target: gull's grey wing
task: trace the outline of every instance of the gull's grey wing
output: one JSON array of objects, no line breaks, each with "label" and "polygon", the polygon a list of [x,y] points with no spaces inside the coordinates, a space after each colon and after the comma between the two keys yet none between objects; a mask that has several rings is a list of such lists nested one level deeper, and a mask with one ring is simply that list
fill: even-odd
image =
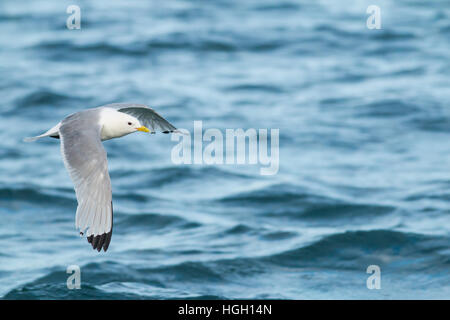
[{"label": "gull's grey wing", "polygon": [[63,120],[59,129],[59,133],[61,144],[61,152],[65,166],[69,173],[74,184],[78,205],[76,213],[76,225],[82,235],[86,231],[87,239],[94,249],[106,251],[111,240],[113,221],[112,195],[110,179],[107,164],[107,155],[100,139],[99,110],[94,109],[74,114]]},{"label": "gull's grey wing", "polygon": [[140,104],[124,103],[117,103],[113,104],[107,105],[103,107],[108,107],[113,108],[120,112],[126,113],[137,118],[137,119],[153,133],[157,130],[159,130],[163,133],[170,133],[176,131],[176,127],[171,124],[155,111],[151,108],[145,105]]}]

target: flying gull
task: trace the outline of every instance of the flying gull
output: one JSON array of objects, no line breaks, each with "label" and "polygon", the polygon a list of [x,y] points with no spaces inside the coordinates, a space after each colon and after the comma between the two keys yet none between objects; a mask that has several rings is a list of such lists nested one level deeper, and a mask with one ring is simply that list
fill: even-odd
[{"label": "flying gull", "polygon": [[78,205],[76,213],[76,228],[80,230],[80,235],[86,234],[87,239],[94,249],[107,251],[111,240],[113,223],[113,210],[111,184],[107,164],[107,155],[101,141],[117,138],[138,131],[155,133],[156,129],[164,133],[178,132],[175,127],[152,109],[143,104],[116,103],[81,111],[70,115],[46,132],[36,137],[24,138],[25,142],[34,141],[44,137],[48,137],[60,139],[61,152],[64,164],[74,184]]}]

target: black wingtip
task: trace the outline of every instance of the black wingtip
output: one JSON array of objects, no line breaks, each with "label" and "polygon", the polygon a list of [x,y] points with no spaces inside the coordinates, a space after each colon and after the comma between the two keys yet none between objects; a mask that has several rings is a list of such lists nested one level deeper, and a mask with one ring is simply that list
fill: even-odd
[{"label": "black wingtip", "polygon": [[110,232],[95,236],[93,235],[87,237],[87,241],[91,244],[93,249],[98,251],[99,253],[103,247],[103,249],[106,252],[109,246],[111,240],[112,234],[112,229]]},{"label": "black wingtip", "polygon": [[109,246],[111,239],[112,235],[112,231],[108,233],[107,232],[106,236],[103,246],[103,250],[106,252]]},{"label": "black wingtip", "polygon": [[99,253],[103,247],[104,252],[106,252],[107,251],[112,238],[113,222],[113,204],[111,200],[111,228],[109,232],[98,235],[94,237],[94,235],[89,235],[91,236],[87,237],[87,241],[91,244],[94,250],[96,249]]},{"label": "black wingtip", "polygon": [[[99,253],[103,247],[103,251],[107,252],[110,243],[112,235],[113,215],[114,212],[112,202],[111,200],[111,230],[108,232],[94,236],[93,234],[88,237],[87,238],[88,242],[92,245],[92,249],[97,250]],[[81,235],[83,235],[83,232],[80,232]]]}]

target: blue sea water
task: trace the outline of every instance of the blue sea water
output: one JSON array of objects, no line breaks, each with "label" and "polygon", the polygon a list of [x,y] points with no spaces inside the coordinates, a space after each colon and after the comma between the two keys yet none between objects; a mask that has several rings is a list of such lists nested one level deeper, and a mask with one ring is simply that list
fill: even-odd
[{"label": "blue sea water", "polygon": [[[381,10],[381,29],[367,29],[367,7],[375,1],[237,0],[111,1],[25,1],[1,0],[0,5],[0,265],[0,297],[7,299],[176,299],[180,298],[329,299],[450,299],[450,89],[450,2],[446,0],[416,0],[376,1]],[[71,182],[61,160],[58,140],[51,139],[25,144],[21,139],[47,130],[70,113],[113,102],[127,101],[149,104],[176,126],[193,131],[193,120],[202,120],[204,128],[263,128],[280,130],[279,172],[273,176],[260,176],[258,165],[175,165],[171,160],[171,149],[177,144],[167,135],[136,134],[106,142],[115,208],[113,237],[109,250],[98,254],[75,230],[76,199]],[[66,29],[67,7],[73,3],[81,8],[81,30]],[[81,289],[69,290],[66,285],[68,265],[79,265],[81,272]],[[368,265],[378,265],[381,270],[381,289],[369,290],[366,285]]]}]

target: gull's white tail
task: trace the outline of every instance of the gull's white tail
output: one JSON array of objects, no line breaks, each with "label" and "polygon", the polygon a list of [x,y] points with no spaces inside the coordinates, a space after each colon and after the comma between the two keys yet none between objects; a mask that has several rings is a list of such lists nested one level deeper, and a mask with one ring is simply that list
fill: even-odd
[{"label": "gull's white tail", "polygon": [[44,137],[54,136],[55,137],[59,136],[59,131],[60,123],[58,123],[58,124],[50,129],[46,132],[40,135],[32,137],[27,137],[22,140],[25,142],[32,142]]},{"label": "gull's white tail", "polygon": [[33,137],[27,137],[22,140],[25,142],[32,142],[37,140],[43,137],[44,136],[37,136]]}]

